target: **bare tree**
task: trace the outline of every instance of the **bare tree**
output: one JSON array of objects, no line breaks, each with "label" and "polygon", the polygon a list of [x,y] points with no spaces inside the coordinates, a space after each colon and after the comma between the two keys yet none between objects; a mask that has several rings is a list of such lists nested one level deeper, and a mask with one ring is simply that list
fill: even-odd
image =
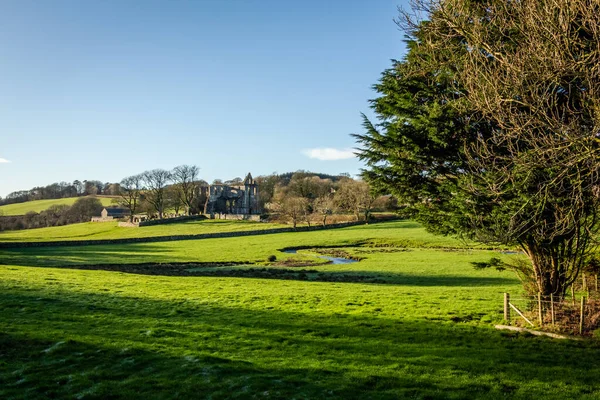
[{"label": "bare tree", "polygon": [[295,173],[286,188],[286,192],[290,195],[301,197],[303,197],[311,201],[319,197],[330,193],[334,183],[329,179],[322,179],[317,176],[306,176],[302,173]]},{"label": "bare tree", "polygon": [[275,187],[279,182],[280,178],[275,173],[265,176],[260,176],[256,178],[258,184],[259,190],[259,209],[265,209],[266,204],[271,202],[274,197],[275,191]]},{"label": "bare tree", "polygon": [[104,187],[104,194],[107,195],[116,196],[114,195],[119,195],[120,191],[119,183],[106,183]]},{"label": "bare tree", "polygon": [[199,184],[198,177],[199,171],[199,167],[192,165],[182,165],[173,169],[172,174],[172,178],[176,186],[179,199],[184,206],[187,215],[190,215],[191,213],[195,198],[198,196]]},{"label": "bare tree", "polygon": [[282,216],[288,217],[292,222],[294,228],[296,228],[298,221],[306,218],[308,206],[308,200],[302,197],[285,195],[283,192],[276,194],[275,202],[269,203],[268,208],[272,211],[277,213]]},{"label": "bare tree", "polygon": [[86,195],[97,195],[102,193],[104,187],[103,183],[97,180],[85,180],[83,181],[84,187],[84,191]]},{"label": "bare tree", "polygon": [[165,201],[165,189],[172,178],[170,172],[162,169],[156,169],[147,171],[142,174],[144,183],[147,189],[146,196],[146,201],[152,205],[153,209],[157,212],[160,219],[163,219],[164,215]]},{"label": "bare tree", "polygon": [[364,181],[358,181],[351,179],[343,179],[340,183],[334,197],[336,205],[342,209],[346,210],[353,213],[358,222],[363,215],[366,223],[369,221],[373,205],[378,196],[373,193],[368,183]]},{"label": "bare tree", "polygon": [[243,183],[243,179],[240,177],[236,177],[230,180],[227,180],[223,183],[226,185],[236,186],[237,185],[242,185]]},{"label": "bare tree", "polygon": [[319,214],[322,218],[322,225],[326,226],[327,217],[331,215],[335,212],[336,206],[333,196],[330,194],[326,194],[328,195],[323,195],[314,200],[313,209],[315,213]]},{"label": "bare tree", "polygon": [[118,202],[122,206],[126,208],[130,211],[130,222],[133,221],[133,217],[138,207],[139,202],[140,198],[140,193],[142,189],[142,185],[143,177],[141,174],[125,177],[121,182],[119,186],[119,191],[118,193],[120,197]]},{"label": "bare tree", "polygon": [[[183,202],[180,189],[177,185],[170,185],[165,188],[164,199],[165,209],[172,210],[178,217],[181,208],[186,207]],[[186,210],[186,214],[190,214]]]},{"label": "bare tree", "polygon": [[73,187],[74,185],[77,195],[77,196],[82,195],[84,192],[84,186],[81,181],[77,180],[74,180],[73,183]]},{"label": "bare tree", "polygon": [[307,200],[306,202],[305,200],[305,204],[300,210],[300,214],[303,220],[307,223],[308,227],[311,227],[311,219],[313,212],[312,206],[311,202]]}]

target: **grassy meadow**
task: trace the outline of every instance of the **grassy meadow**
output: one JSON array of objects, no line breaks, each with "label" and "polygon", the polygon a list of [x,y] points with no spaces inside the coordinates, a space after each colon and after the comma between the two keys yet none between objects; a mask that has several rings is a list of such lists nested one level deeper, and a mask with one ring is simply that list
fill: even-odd
[{"label": "grassy meadow", "polygon": [[[0,215],[10,216],[17,215],[23,215],[29,212],[36,212],[38,213],[47,209],[55,205],[66,205],[70,206],[74,204],[77,199],[82,197],[70,197],[72,198],[52,199],[38,200],[0,206]],[[112,204],[113,198],[109,197],[97,197],[104,206],[109,206]]]},{"label": "grassy meadow", "polygon": [[[493,323],[501,321],[502,292],[519,293],[520,284],[511,273],[492,270],[475,271],[469,263],[496,257],[515,257],[448,238],[429,235],[419,225],[406,220],[323,231],[274,234],[243,237],[138,244],[9,249],[0,250],[0,398],[19,399],[66,398],[91,399],[117,398],[306,399],[396,399],[599,398],[600,348],[594,341],[562,341],[494,330]],[[315,255],[326,248],[361,261],[351,264],[329,265]],[[297,254],[283,253],[288,248],[305,248]],[[151,263],[138,270],[139,263]]]},{"label": "grassy meadow", "polygon": [[263,230],[289,226],[281,224],[247,221],[219,220],[208,220],[208,219],[133,228],[126,228],[118,227],[118,222],[90,222],[66,225],[64,226],[0,232],[0,242],[17,242],[26,241],[36,242],[40,241],[91,240],[119,239],[178,235],[192,235],[210,233],[242,231]]}]

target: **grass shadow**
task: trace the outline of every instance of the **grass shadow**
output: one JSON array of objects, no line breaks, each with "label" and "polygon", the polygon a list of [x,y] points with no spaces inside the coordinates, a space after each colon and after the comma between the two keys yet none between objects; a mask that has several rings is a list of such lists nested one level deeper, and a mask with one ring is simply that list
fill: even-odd
[{"label": "grass shadow", "polygon": [[324,282],[380,284],[431,287],[474,287],[512,285],[517,281],[513,278],[464,276],[456,275],[421,275],[385,272],[363,271],[323,271],[326,266],[321,266],[318,270],[301,267],[288,268],[280,267],[266,267],[256,266],[249,262],[223,261],[225,262],[181,263],[138,263],[116,264],[81,264],[36,266],[36,268],[55,268],[110,271],[144,275],[194,277],[226,277]]},{"label": "grass shadow", "polygon": [[185,302],[121,297],[107,294],[87,294],[70,292],[28,291],[14,289],[0,292],[1,323],[9,323],[0,335],[0,397],[22,399],[79,397],[84,398],[328,398],[332,399],[453,398],[578,398],[599,393],[598,375],[600,350],[597,345],[587,342],[562,342],[499,332],[466,324],[438,323],[421,320],[394,320],[361,315],[308,313],[220,306]]},{"label": "grass shadow", "polygon": [[96,260],[101,259],[107,263],[119,263],[125,261],[133,263],[146,261],[149,257],[164,258],[175,251],[167,247],[149,244],[131,244],[121,245],[78,247],[50,247],[28,248],[2,249],[0,251],[1,258],[0,264],[7,265],[38,266],[61,266],[67,264],[72,265],[89,264],[91,260]]}]

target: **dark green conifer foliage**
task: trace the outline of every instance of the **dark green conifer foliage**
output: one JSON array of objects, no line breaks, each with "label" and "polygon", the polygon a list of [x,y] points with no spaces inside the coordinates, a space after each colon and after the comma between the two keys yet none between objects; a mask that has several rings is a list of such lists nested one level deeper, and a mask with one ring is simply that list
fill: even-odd
[{"label": "dark green conifer foliage", "polygon": [[598,44],[600,40],[600,6],[589,0],[557,0],[553,6],[545,0],[508,4],[501,0],[474,2],[466,0],[446,0],[426,9],[430,20],[411,27],[407,56],[385,72],[375,89],[381,96],[371,101],[379,121],[375,124],[364,117],[365,133],[354,135],[360,145],[359,157],[368,164],[363,176],[380,190],[392,193],[429,231],[463,236],[486,242],[519,246],[531,262],[527,267],[522,262],[513,266],[529,288],[544,295],[562,296],[588,262],[597,244],[600,203],[600,77]]},{"label": "dark green conifer foliage", "polygon": [[460,193],[459,181],[467,170],[464,153],[465,146],[490,129],[488,124],[481,122],[473,123],[474,118],[458,111],[456,103],[460,101],[460,94],[454,86],[453,75],[450,70],[430,70],[430,58],[418,45],[421,38],[416,37],[407,41],[408,53],[402,61],[394,60],[392,68],[384,71],[380,80],[374,87],[380,96],[370,101],[379,120],[376,124],[363,115],[365,133],[353,135],[360,144],[359,157],[369,167],[363,171],[364,178],[383,193],[390,193],[397,197],[399,205],[403,205],[411,217],[422,223],[431,233],[450,234],[472,237],[473,233],[470,222],[464,217],[464,204],[466,193]]}]

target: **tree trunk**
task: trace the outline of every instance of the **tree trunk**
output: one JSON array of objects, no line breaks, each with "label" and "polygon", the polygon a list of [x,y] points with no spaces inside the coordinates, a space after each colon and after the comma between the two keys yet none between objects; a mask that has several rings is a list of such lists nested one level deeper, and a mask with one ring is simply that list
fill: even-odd
[{"label": "tree trunk", "polygon": [[520,244],[531,263],[531,276],[523,278],[528,278],[534,283],[538,293],[545,297],[549,298],[550,294],[558,298],[564,298],[568,289],[576,280],[583,266],[585,253],[577,249],[577,247],[573,242],[577,238],[541,244],[533,242]]}]

